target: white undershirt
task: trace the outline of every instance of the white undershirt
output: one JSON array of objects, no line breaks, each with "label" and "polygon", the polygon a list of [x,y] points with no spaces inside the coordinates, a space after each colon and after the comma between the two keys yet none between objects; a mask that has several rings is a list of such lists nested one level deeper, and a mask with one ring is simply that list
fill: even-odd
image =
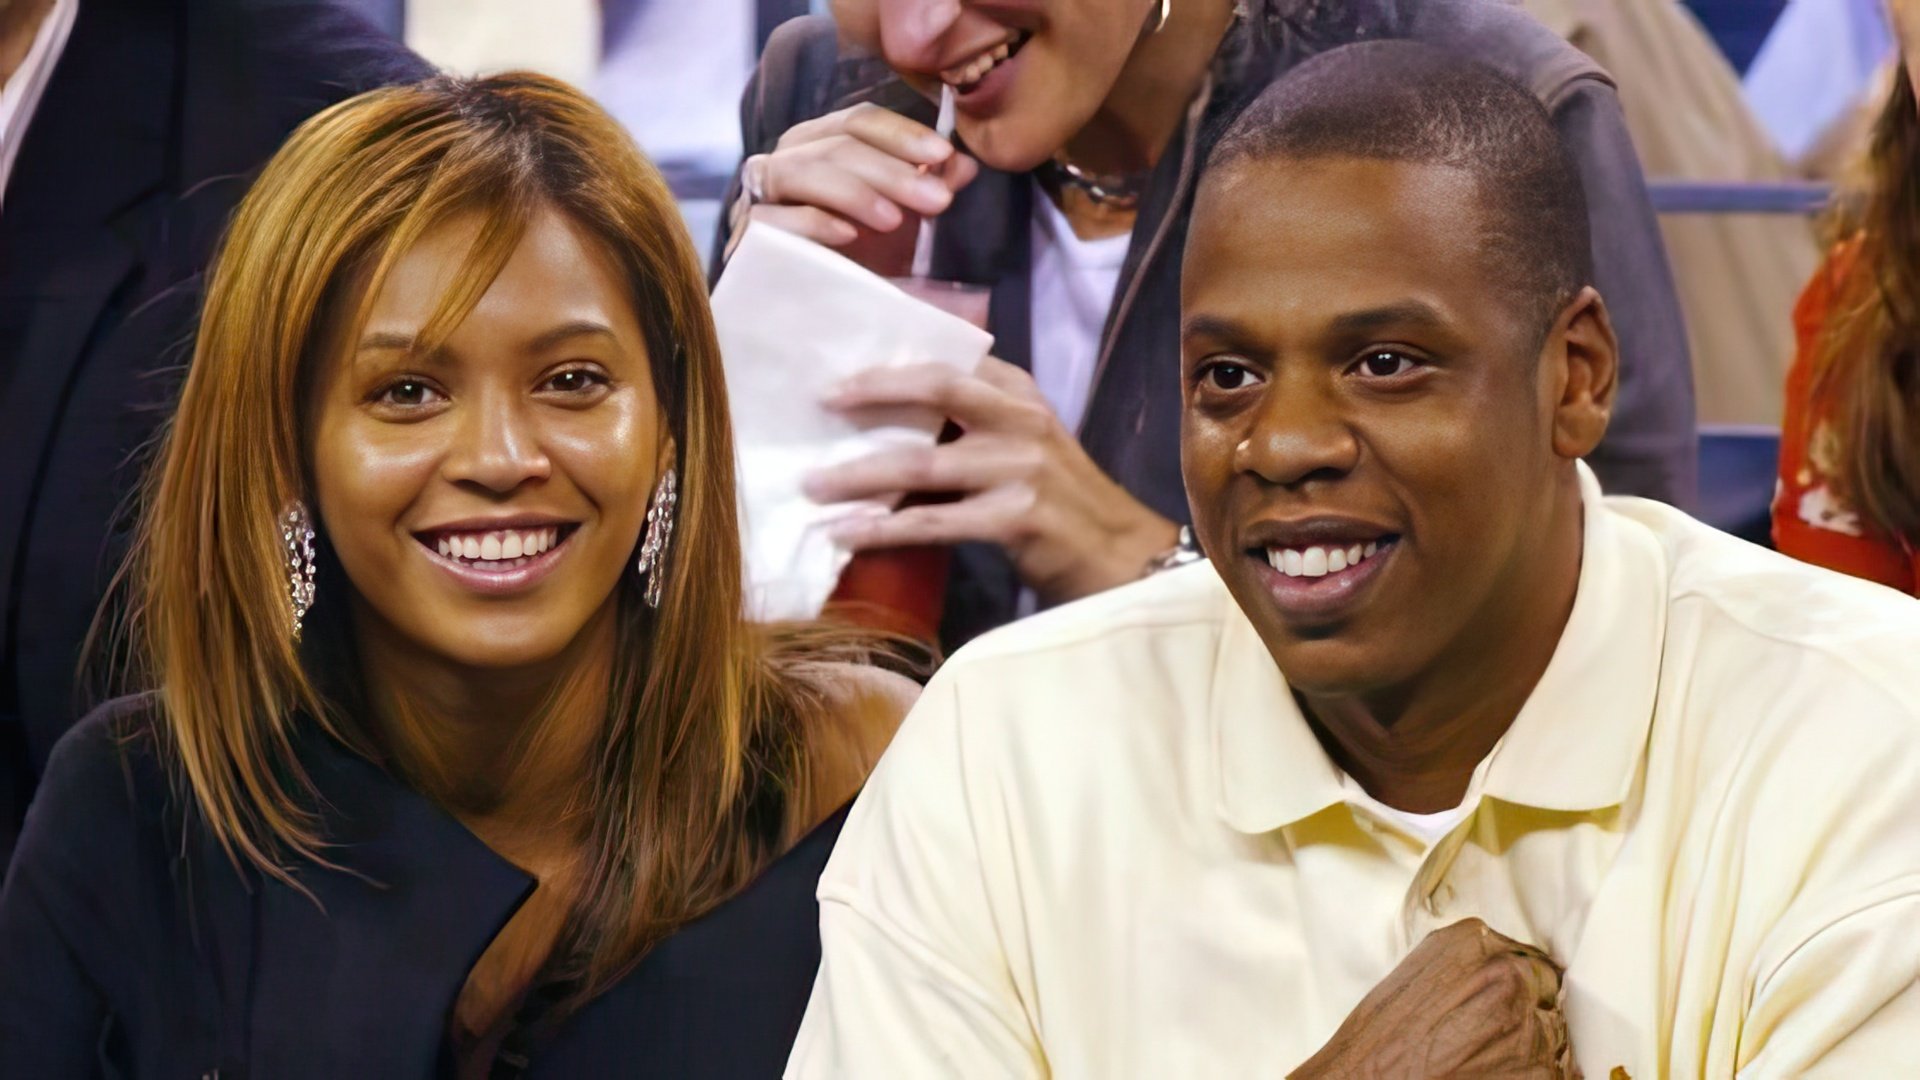
[{"label": "white undershirt", "polygon": [[[1070,223],[1039,184],[1034,184],[1031,220],[1031,375],[1067,431],[1077,432],[1088,401],[1102,333],[1130,240],[1129,233],[1090,241],[1078,238]],[[1022,587],[1016,601],[1016,617],[1024,617],[1039,609],[1033,590]]]},{"label": "white undershirt", "polygon": [[63,51],[77,15],[78,0],[54,0],[53,5],[42,18],[34,40],[20,66],[0,89],[0,205],[3,205],[13,166],[22,142],[56,64]]},{"label": "white undershirt", "polygon": [[1409,812],[1387,805],[1369,794],[1352,777],[1343,775],[1341,782],[1350,804],[1362,807],[1378,817],[1398,827],[1430,848],[1470,814],[1472,807],[1463,805],[1439,812],[1423,814]]},{"label": "white undershirt", "polygon": [[1090,241],[1077,238],[1068,220],[1037,183],[1031,220],[1031,371],[1040,389],[1068,431],[1078,430],[1087,403],[1103,330],[1130,241],[1129,233]]}]

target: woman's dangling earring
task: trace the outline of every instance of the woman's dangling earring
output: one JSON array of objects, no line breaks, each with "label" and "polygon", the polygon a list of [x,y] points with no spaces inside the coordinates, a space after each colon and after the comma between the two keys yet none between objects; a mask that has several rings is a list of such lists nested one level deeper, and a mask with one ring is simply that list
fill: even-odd
[{"label": "woman's dangling earring", "polygon": [[292,638],[296,643],[300,640],[305,616],[312,606],[315,596],[315,568],[314,545],[315,533],[304,504],[296,499],[288,504],[281,517],[281,532],[290,598]]},{"label": "woman's dangling earring", "polygon": [[1158,9],[1158,16],[1155,26],[1151,32],[1156,34],[1164,28],[1170,15],[1171,0],[1159,0]]},{"label": "woman's dangling earring", "polygon": [[674,527],[674,510],[677,503],[677,479],[675,470],[669,466],[663,474],[653,494],[646,516],[645,530],[636,569],[645,581],[644,598],[650,608],[658,608],[661,600],[665,574],[666,553]]}]

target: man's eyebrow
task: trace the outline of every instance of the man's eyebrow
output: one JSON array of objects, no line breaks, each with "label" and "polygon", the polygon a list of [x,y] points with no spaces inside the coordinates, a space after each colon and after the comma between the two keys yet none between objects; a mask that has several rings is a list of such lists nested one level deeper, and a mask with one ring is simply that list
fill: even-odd
[{"label": "man's eyebrow", "polygon": [[1334,318],[1330,325],[1331,332],[1343,336],[1362,335],[1388,327],[1412,325],[1437,328],[1445,326],[1447,321],[1439,309],[1421,300],[1406,300],[1379,307],[1344,313]]},{"label": "man's eyebrow", "polygon": [[1238,340],[1244,336],[1242,325],[1231,319],[1215,315],[1199,314],[1185,320],[1181,329],[1181,340],[1204,338],[1222,341]]}]

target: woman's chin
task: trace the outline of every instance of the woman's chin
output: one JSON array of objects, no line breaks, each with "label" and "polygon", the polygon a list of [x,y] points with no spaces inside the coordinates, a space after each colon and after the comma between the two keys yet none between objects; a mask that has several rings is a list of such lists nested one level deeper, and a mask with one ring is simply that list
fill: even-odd
[{"label": "woman's chin", "polygon": [[551,663],[566,652],[576,635],[558,633],[549,627],[498,625],[509,620],[489,620],[486,624],[468,626],[472,632],[456,635],[433,635],[426,640],[416,639],[415,644],[423,653],[436,657],[450,666],[474,672],[510,672]]},{"label": "woman's chin", "polygon": [[1050,159],[1065,140],[1065,135],[1039,130],[1031,124],[1023,124],[1019,116],[1002,116],[975,123],[963,117],[957,125],[958,133],[968,152],[987,168],[1016,175],[1031,171]]}]

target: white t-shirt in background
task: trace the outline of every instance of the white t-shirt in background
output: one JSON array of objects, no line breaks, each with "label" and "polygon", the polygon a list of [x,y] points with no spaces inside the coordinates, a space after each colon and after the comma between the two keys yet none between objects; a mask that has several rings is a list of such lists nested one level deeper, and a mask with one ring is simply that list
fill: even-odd
[{"label": "white t-shirt in background", "polygon": [[1031,225],[1031,286],[1032,375],[1067,430],[1077,431],[1088,400],[1101,337],[1130,241],[1130,233],[1091,241],[1077,238],[1070,223],[1039,185],[1035,184]]}]

